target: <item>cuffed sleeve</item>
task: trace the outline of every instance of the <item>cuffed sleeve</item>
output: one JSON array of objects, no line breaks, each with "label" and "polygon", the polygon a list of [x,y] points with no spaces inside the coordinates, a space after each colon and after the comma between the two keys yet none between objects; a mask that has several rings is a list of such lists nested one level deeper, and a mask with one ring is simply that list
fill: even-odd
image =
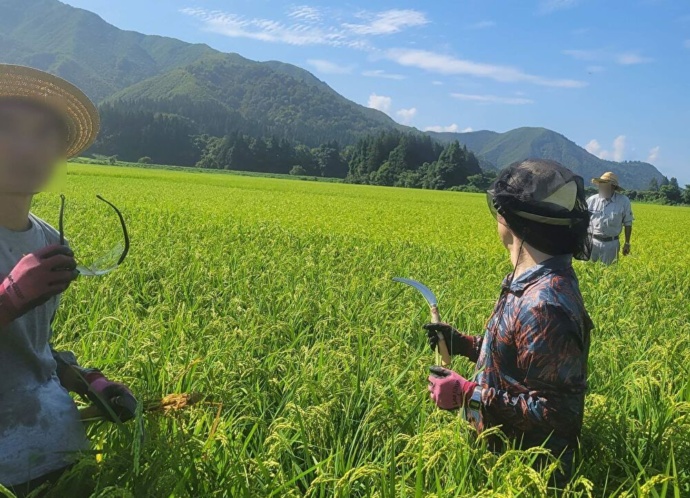
[{"label": "cuffed sleeve", "polygon": [[624,209],[623,218],[623,225],[627,227],[628,227],[632,226],[634,219],[631,203],[627,198],[626,196],[626,201]]}]

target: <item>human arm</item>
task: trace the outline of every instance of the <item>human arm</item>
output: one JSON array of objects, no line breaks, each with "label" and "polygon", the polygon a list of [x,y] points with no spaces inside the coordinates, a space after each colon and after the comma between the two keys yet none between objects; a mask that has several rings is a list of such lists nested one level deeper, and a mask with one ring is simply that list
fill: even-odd
[{"label": "human arm", "polygon": [[623,247],[622,252],[624,256],[630,255],[631,249],[631,243],[632,227],[634,218],[630,201],[629,200],[626,202],[623,220],[625,241]]},{"label": "human arm", "polygon": [[438,345],[439,339],[438,334],[441,333],[448,348],[451,355],[455,356],[459,355],[467,358],[473,362],[477,362],[483,341],[483,336],[472,336],[463,334],[450,325],[445,323],[429,323],[423,326],[427,333],[428,342],[432,350],[435,351]]},{"label": "human arm", "polygon": [[98,369],[84,368],[79,365],[73,353],[68,351],[57,351],[51,347],[51,352],[57,364],[57,375],[63,387],[70,392],[73,392],[89,400],[100,409],[101,414],[112,421],[124,422],[133,418],[136,412],[137,401],[128,387],[123,384],[111,381]]},{"label": "human arm", "polygon": [[586,375],[588,348],[588,339],[584,336],[589,333],[560,306],[542,303],[519,313],[520,328],[515,332],[514,341],[517,352],[517,369],[522,375],[508,391],[485,385],[482,391],[482,404],[481,417],[488,415],[494,424],[501,424],[514,430],[525,432],[541,428],[547,433],[556,430],[562,433],[568,433],[576,429],[582,414],[582,402],[586,388]]},{"label": "human arm", "polygon": [[629,225],[624,227],[625,241],[622,251],[623,255],[626,256],[630,254],[631,250],[631,245],[632,225]]}]

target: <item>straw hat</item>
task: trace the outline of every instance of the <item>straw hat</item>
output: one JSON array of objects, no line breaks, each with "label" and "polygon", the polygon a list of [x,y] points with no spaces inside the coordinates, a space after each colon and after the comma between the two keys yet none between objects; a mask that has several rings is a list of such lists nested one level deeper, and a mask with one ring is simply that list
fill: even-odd
[{"label": "straw hat", "polygon": [[98,110],[92,102],[80,89],[63,79],[46,72],[28,67],[6,64],[0,64],[0,98],[15,98],[28,100],[48,107],[56,112],[64,119],[68,129],[68,135],[67,158],[76,156],[91,146],[97,137],[100,125]]},{"label": "straw hat", "polygon": [[619,191],[624,189],[620,186],[617,175],[612,172],[605,172],[601,177],[592,179],[592,183],[597,185],[602,184],[611,184],[615,190]]}]

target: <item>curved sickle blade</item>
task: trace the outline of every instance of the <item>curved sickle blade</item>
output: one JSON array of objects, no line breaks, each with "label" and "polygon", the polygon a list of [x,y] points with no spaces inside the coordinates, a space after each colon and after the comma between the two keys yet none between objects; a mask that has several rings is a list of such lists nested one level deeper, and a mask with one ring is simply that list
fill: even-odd
[{"label": "curved sickle blade", "polygon": [[[430,307],[432,322],[437,323],[441,321],[438,309],[438,302],[436,296],[430,289],[420,282],[411,279],[396,277],[393,280],[410,286],[418,290],[423,296]],[[439,339],[437,351],[437,364],[441,359],[441,364],[445,367],[450,367],[451,361],[451,357],[443,335],[439,331],[438,335]]]},{"label": "curved sickle blade", "polygon": [[438,302],[436,297],[434,293],[427,287],[423,284],[417,281],[411,279],[396,277],[392,279],[397,282],[403,283],[412,287],[418,290],[423,296],[427,302],[430,307],[434,308],[438,308]]}]

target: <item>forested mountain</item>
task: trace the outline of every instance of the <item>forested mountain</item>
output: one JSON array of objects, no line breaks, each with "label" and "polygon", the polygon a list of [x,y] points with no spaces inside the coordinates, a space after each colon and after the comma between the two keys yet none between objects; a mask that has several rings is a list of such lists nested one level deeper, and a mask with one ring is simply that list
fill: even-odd
[{"label": "forested mountain", "polygon": [[[311,148],[337,143],[343,147],[393,131],[422,133],[398,124],[385,114],[347,100],[306,70],[277,61],[255,62],[236,54],[223,53],[201,44],[190,44],[175,39],[121,30],[109,24],[93,13],[72,7],[55,0],[0,0],[0,62],[23,64],[50,71],[72,81],[82,88],[102,107],[102,133],[90,152],[111,155],[133,161],[147,155],[155,162],[192,166],[209,155],[208,147],[219,145],[209,139],[242,136],[257,143],[289,141],[293,148],[301,144]],[[474,153],[482,168],[502,167],[525,157],[540,157],[559,160],[586,178],[610,169],[619,174],[624,182],[634,188],[645,188],[652,179],[662,180],[663,176],[651,165],[644,163],[616,163],[600,160],[557,133],[537,128],[522,128],[503,134],[487,131],[462,134],[430,134],[448,145],[456,140]],[[360,181],[374,181],[357,170],[350,176]]]},{"label": "forested mountain", "polygon": [[482,173],[478,161],[474,155],[456,141],[450,142],[445,148],[427,135],[392,131],[362,139],[347,152],[349,167],[348,180],[355,183],[434,189],[446,189],[466,185],[468,177]]},{"label": "forested mountain", "polygon": [[[114,128],[127,128],[147,115],[153,123],[155,114],[164,113],[185,118],[196,134],[210,133],[218,136],[239,131],[258,137],[271,136],[301,141],[314,146],[333,140],[350,143],[367,134],[399,127],[385,114],[347,100],[310,73],[298,67],[274,61],[261,63],[246,59],[237,54],[221,53],[205,45],[193,45],[169,38],[145,35],[116,28],[92,13],[63,4],[55,0],[0,0],[0,60],[45,69],[73,81],[98,102],[108,102],[112,112],[103,119],[107,133],[95,147],[100,152],[119,150],[123,156],[129,156],[129,143],[119,141],[120,135]],[[109,122],[109,116],[119,116],[117,123]],[[134,122],[128,122],[125,117],[136,115]],[[156,133],[157,140],[165,138],[164,133]],[[151,143],[154,137],[144,138]]]},{"label": "forested mountain", "polygon": [[459,141],[477,154],[483,165],[491,164],[497,169],[501,169],[517,161],[532,157],[551,159],[560,162],[588,180],[601,174],[606,171],[614,171],[619,177],[622,184],[631,189],[646,189],[653,178],[660,182],[665,178],[653,165],[642,162],[625,162],[621,163],[600,159],[560,134],[544,128],[525,128],[516,129],[505,133],[498,133],[490,131],[481,131],[466,133],[431,133],[435,138],[443,142]]},{"label": "forested mountain", "polygon": [[0,59],[4,62],[28,65],[54,73],[76,83],[93,99],[98,102],[120,90],[138,82],[174,68],[186,65],[217,52],[206,45],[189,44],[176,39],[147,35],[118,29],[91,12],[71,7],[56,0],[0,0]]}]

